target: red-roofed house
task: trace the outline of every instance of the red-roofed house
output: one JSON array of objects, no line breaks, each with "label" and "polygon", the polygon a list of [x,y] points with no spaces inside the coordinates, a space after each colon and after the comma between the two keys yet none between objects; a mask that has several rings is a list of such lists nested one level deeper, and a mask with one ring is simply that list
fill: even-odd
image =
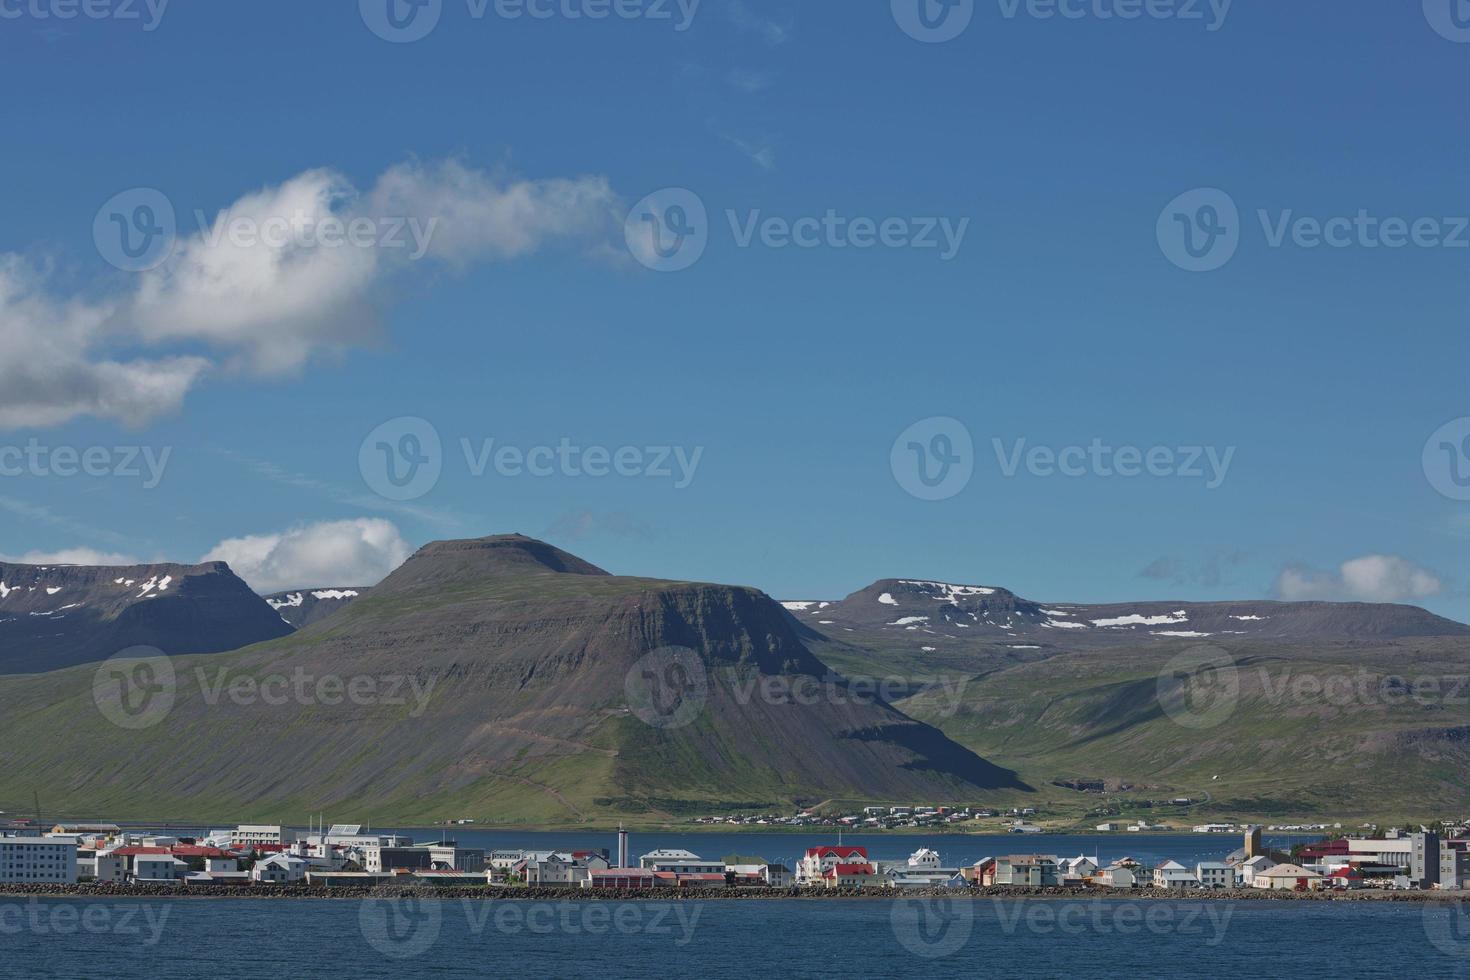
[{"label": "red-roofed house", "polygon": [[823,885],[828,888],[846,888],[881,887],[886,883],[884,878],[877,874],[876,868],[871,863],[839,863],[824,871],[822,879]]},{"label": "red-roofed house", "polygon": [[798,883],[812,885],[822,882],[827,871],[840,864],[867,863],[869,858],[864,847],[821,846],[808,849],[798,867],[797,877]]}]

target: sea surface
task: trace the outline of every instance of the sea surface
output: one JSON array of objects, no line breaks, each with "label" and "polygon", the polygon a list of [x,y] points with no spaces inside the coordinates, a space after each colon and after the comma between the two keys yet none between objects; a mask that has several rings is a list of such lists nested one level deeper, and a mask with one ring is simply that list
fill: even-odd
[{"label": "sea surface", "polygon": [[1036,900],[720,900],[661,903],[404,900],[46,900],[0,902],[0,977],[147,980],[334,977],[440,980],[506,975],[578,978],[713,977],[949,977],[979,975],[1022,977],[1470,977],[1470,916],[1452,907],[1403,902]]}]

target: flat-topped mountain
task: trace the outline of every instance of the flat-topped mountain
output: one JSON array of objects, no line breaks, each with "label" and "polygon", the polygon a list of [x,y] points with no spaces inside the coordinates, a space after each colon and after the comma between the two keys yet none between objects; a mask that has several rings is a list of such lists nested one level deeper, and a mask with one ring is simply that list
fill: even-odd
[{"label": "flat-topped mountain", "polygon": [[292,628],[222,562],[194,565],[160,564],[117,567],[20,565],[0,562],[0,673],[38,672],[104,659],[124,649],[141,645],[157,647],[170,655],[224,651],[290,634]]},{"label": "flat-topped mountain", "polygon": [[1151,601],[1103,604],[1031,601],[1003,588],[906,579],[881,580],[838,601],[795,601],[782,604],[805,625],[840,639],[846,631],[907,636],[920,646],[929,638],[998,642],[1019,637],[1064,647],[1137,641],[1141,637],[1200,639],[1221,638],[1332,640],[1470,636],[1470,627],[1413,606],[1363,603],[1242,601],[1210,602]]},{"label": "flat-topped mountain", "polygon": [[[222,655],[177,663],[178,690],[170,713],[140,737],[119,733],[74,696],[91,678],[68,670],[0,689],[0,717],[14,719],[0,743],[0,766],[18,777],[64,772],[64,804],[112,813],[274,814],[328,809],[402,820],[464,812],[502,821],[573,822],[592,817],[705,809],[723,802],[782,805],[830,798],[971,801],[982,795],[1027,790],[1017,778],[829,671],[778,603],[750,588],[616,576],[540,541],[510,536],[428,544],[368,593],[287,638]],[[242,703],[220,693],[219,680],[276,676],[372,680],[384,698]],[[164,768],[140,745],[168,746]],[[17,703],[49,705],[54,698],[60,707],[11,712]],[[64,723],[71,737],[47,737]]]}]

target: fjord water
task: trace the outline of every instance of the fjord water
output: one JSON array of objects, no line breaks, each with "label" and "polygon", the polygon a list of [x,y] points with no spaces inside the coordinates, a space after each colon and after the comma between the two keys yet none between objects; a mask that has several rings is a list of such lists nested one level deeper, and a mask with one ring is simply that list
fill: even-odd
[{"label": "fjord water", "polygon": [[1191,902],[957,900],[935,912],[927,900],[719,900],[670,903],[428,901],[400,918],[380,900],[180,900],[169,901],[11,900],[0,915],[0,976],[145,980],[311,977],[394,978],[464,978],[527,973],[559,977],[636,978],[651,976],[814,976],[943,977],[988,972],[1074,977],[1194,975],[1269,978],[1293,976],[1378,977],[1470,977],[1470,932],[1456,933],[1455,910],[1404,902],[1217,901]]}]

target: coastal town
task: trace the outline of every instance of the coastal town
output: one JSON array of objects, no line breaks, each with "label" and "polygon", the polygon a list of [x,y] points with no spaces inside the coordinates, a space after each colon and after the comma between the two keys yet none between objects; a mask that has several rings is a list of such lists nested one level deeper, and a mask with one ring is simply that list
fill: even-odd
[{"label": "coastal town", "polygon": [[[918,846],[905,860],[875,860],[865,846],[834,844],[809,845],[793,867],[749,854],[707,857],[682,848],[661,848],[635,855],[630,832],[620,829],[611,848],[590,847],[569,850],[491,849],[462,845],[442,834],[437,841],[418,841],[399,833],[378,833],[351,823],[301,830],[281,825],[244,824],[195,836],[128,830],[111,823],[58,823],[48,828],[13,827],[0,838],[0,886],[30,890],[75,886],[247,890],[250,895],[279,887],[359,890],[394,884],[487,888],[512,898],[516,889],[578,889],[619,893],[682,890],[790,891],[860,893],[911,890],[1018,889],[1201,891],[1453,891],[1470,889],[1470,827],[1439,824],[1414,831],[1389,830],[1374,838],[1324,834],[1287,852],[1270,847],[1260,825],[1243,828],[1241,846],[1215,860],[1176,861],[1037,853],[998,854],[963,864],[947,864],[935,848]],[[1205,825],[1195,831],[1215,834],[1228,825]]]}]

